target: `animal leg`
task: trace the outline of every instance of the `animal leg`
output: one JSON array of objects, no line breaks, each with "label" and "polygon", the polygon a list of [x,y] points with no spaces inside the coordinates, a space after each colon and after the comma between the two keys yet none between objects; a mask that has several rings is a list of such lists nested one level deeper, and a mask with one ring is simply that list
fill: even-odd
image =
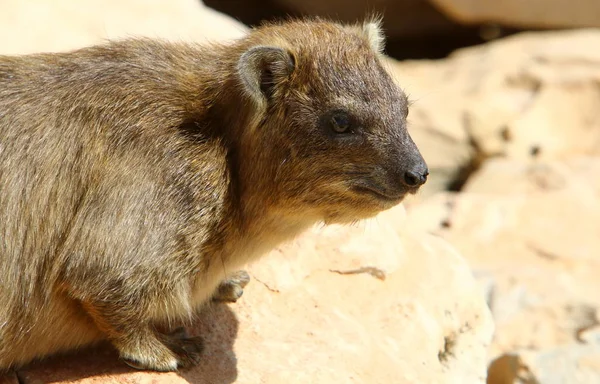
[{"label": "animal leg", "polygon": [[188,367],[198,363],[203,347],[202,339],[198,337],[190,337],[179,329],[169,334],[160,333],[148,322],[143,320],[142,311],[132,310],[131,303],[124,304],[106,303],[84,303],[84,307],[100,329],[105,333],[113,345],[119,352],[121,359],[130,366],[137,369],[146,369],[160,371],[173,371],[180,367]]}]

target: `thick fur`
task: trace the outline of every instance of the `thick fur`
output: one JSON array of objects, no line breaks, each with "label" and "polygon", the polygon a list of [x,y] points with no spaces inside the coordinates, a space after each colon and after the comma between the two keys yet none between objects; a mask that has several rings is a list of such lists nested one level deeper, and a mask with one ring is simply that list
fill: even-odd
[{"label": "thick fur", "polygon": [[[228,274],[317,222],[349,222],[369,217],[400,202],[403,196],[419,187],[402,182],[407,169],[426,176],[426,166],[406,130],[407,100],[378,61],[382,35],[372,22],[360,27],[315,20],[287,22],[263,26],[231,45],[176,44],[146,39],[127,40],[65,53],[0,57],[0,371],[56,352],[69,350],[108,338],[128,364],[142,368],[169,370],[196,362],[202,343],[179,332],[171,334],[158,332],[190,319]],[[339,135],[328,128],[330,111],[341,108],[352,112],[354,132]]]}]

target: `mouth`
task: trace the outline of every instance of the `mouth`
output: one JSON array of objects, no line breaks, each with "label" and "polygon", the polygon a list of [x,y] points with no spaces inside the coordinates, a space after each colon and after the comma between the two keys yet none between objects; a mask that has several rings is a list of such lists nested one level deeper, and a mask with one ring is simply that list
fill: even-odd
[{"label": "mouth", "polygon": [[406,195],[406,193],[394,194],[390,194],[377,189],[373,187],[369,187],[362,185],[363,186],[357,186],[353,187],[354,191],[360,194],[366,194],[376,198],[378,200],[384,201],[390,203],[397,203],[401,202]]}]

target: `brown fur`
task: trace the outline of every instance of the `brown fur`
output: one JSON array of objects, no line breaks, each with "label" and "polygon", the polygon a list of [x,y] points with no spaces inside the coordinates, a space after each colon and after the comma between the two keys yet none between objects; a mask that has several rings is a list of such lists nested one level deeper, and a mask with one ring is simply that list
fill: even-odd
[{"label": "brown fur", "polygon": [[[346,26],[317,20],[288,22],[263,26],[233,44],[203,46],[134,39],[63,53],[0,58],[0,370],[19,366],[35,358],[83,346],[107,337],[129,364],[142,368],[170,370],[196,361],[201,348],[199,339],[157,332],[158,326],[172,326],[192,317],[198,306],[210,298],[226,275],[317,222],[349,222],[369,217],[396,204],[426,180],[426,166],[406,130],[407,100],[380,64],[381,32],[372,22],[363,26]],[[341,109],[351,113],[352,130],[342,134],[332,130],[332,111]],[[416,172],[420,179],[407,182],[406,171]]]}]

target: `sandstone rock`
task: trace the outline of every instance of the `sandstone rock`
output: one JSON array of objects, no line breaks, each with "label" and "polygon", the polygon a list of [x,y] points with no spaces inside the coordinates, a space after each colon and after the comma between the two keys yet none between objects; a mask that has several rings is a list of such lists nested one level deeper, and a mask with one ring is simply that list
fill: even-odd
[{"label": "sandstone rock", "polygon": [[492,362],[490,367],[487,384],[561,384],[565,383],[582,384],[596,384],[600,376],[600,348],[596,345],[586,345],[572,344],[540,352],[525,350],[521,351],[517,354],[506,354],[499,357]]},{"label": "sandstone rock", "polygon": [[578,330],[577,337],[581,342],[588,344],[596,345],[600,345],[600,324],[596,318],[596,320],[593,325]]},{"label": "sandstone rock", "polygon": [[530,357],[524,354],[525,362],[538,379],[540,383],[545,384],[574,383],[572,384],[593,384],[598,383],[600,376],[600,346],[594,345],[570,345],[563,346],[536,354]]},{"label": "sandstone rock", "polygon": [[580,196],[585,199],[594,199],[600,192],[600,181],[597,176],[600,172],[600,156],[593,157],[587,156],[573,156],[564,161],[550,160],[538,160],[524,161],[508,159],[491,159],[485,162],[482,168],[471,177],[464,187],[464,191],[480,194],[513,195],[525,195],[545,192],[568,191],[576,196]]},{"label": "sandstone rock", "polygon": [[487,293],[487,299],[497,328],[490,352],[496,357],[490,365],[488,384],[521,383],[600,383],[600,373],[596,369],[600,299],[595,293],[600,291],[600,283],[597,277],[600,265],[597,251],[600,247],[599,231],[600,205],[597,175],[600,170],[600,157],[579,156],[564,161],[550,160],[525,161],[506,159],[488,160],[478,172],[474,174],[460,194],[439,194],[421,204],[411,207],[407,221],[420,230],[426,230],[444,237],[464,254]]},{"label": "sandstone rock", "polygon": [[600,376],[600,347],[591,345],[585,345],[571,344],[540,352],[528,350],[520,351],[519,355],[504,355],[493,361],[488,380],[488,384],[561,384],[565,383],[582,384],[596,384]]},{"label": "sandstone rock", "polygon": [[388,65],[394,77],[414,101],[409,117],[411,133],[430,166],[433,183],[427,184],[425,196],[442,189],[454,179],[461,168],[476,167],[489,157],[502,156],[524,160],[532,158],[551,159],[564,159],[572,155],[600,155],[600,115],[596,112],[600,107],[600,52],[593,47],[600,46],[600,32],[595,29],[555,33],[529,33],[458,51],[447,60],[424,62],[396,62],[389,60]]},{"label": "sandstone rock", "polygon": [[[396,210],[379,215],[376,221],[352,228],[333,226],[315,230],[254,266],[253,275],[278,295],[267,304],[249,303],[249,315],[269,310],[280,305],[289,311],[274,328],[283,336],[295,334],[290,353],[301,355],[303,370],[290,364],[284,369],[294,373],[285,380],[295,382],[356,382],[435,383],[483,382],[484,374],[479,368],[485,359],[485,345],[493,330],[480,291],[459,256],[445,243],[434,237],[419,235],[397,235],[401,228]],[[298,310],[297,306],[306,299],[316,304],[318,311],[312,311],[310,304],[302,311],[308,321],[303,327],[299,321],[293,321],[301,332],[292,332],[292,325],[286,323]],[[283,377],[278,374],[271,379],[258,375],[247,382],[281,382]],[[328,351],[334,355],[315,355],[314,341],[322,345],[317,351]],[[327,364],[332,376],[320,373]],[[292,302],[281,295],[299,298]],[[310,338],[304,336],[304,332],[312,334]],[[413,348],[419,344],[419,353]],[[345,375],[339,372],[353,372]]]},{"label": "sandstone rock", "polygon": [[5,0],[0,7],[0,54],[19,54],[43,51],[64,51],[102,42],[109,39],[137,36],[159,37],[179,41],[229,40],[240,36],[247,30],[245,26],[224,15],[204,6],[200,0],[174,0],[168,2],[168,7],[162,0],[84,0],[75,2],[67,0],[33,0],[25,2],[17,0]]},{"label": "sandstone rock", "polygon": [[501,1],[487,0],[429,0],[440,8],[443,12],[456,21],[467,24],[495,23],[515,27],[534,27],[541,28],[564,27],[587,27],[600,26],[599,14],[600,16],[600,3],[594,0],[582,0],[575,2],[564,0],[507,0]]},{"label": "sandstone rock", "polygon": [[[514,196],[512,218],[507,207],[503,213],[503,218],[511,217],[508,226],[519,227],[519,236],[526,242],[528,247],[542,257],[550,259],[559,259],[575,263],[579,260],[588,260],[592,262],[600,262],[595,251],[600,244],[598,240],[598,222],[600,222],[600,204],[598,200],[598,183],[590,169],[600,170],[600,157],[582,157],[572,161],[562,162],[536,162],[519,166],[515,162],[503,161],[488,162],[481,171],[474,176],[465,187],[465,191],[475,194],[498,192]],[[492,197],[490,204],[483,203],[491,207],[496,199]],[[511,193],[524,190],[528,192],[519,194]],[[572,228],[567,237],[565,230]],[[498,223],[497,226],[507,225],[505,219],[504,224]]]}]

